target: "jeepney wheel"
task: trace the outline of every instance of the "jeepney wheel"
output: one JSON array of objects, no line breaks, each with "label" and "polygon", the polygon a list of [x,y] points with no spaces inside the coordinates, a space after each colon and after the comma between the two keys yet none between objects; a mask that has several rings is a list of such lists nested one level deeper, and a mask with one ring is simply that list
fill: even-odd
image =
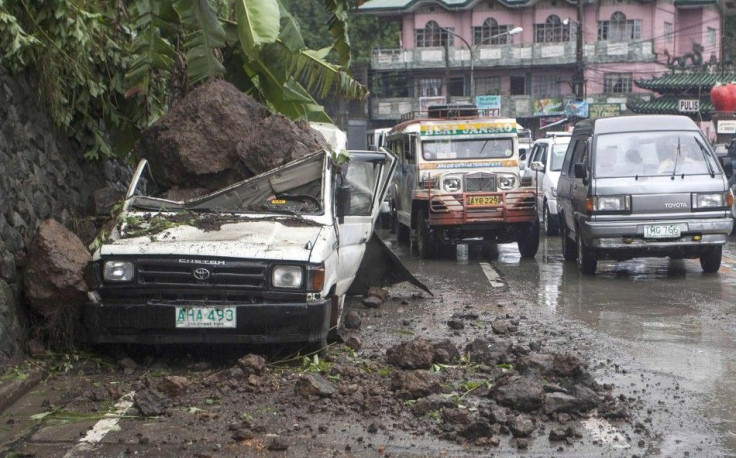
[{"label": "jeepney wheel", "polygon": [[706,273],[714,273],[718,271],[720,267],[722,256],[722,246],[718,245],[720,246],[715,246],[710,249],[704,254],[700,256],[700,262],[702,270]]},{"label": "jeepney wheel", "polygon": [[417,241],[417,250],[420,257],[424,259],[430,259],[437,253],[437,242],[429,227],[427,215],[425,209],[422,209],[417,212],[416,223],[416,227],[418,232]]},{"label": "jeepney wheel", "polygon": [[576,235],[577,259],[577,264],[582,274],[589,275],[594,275],[597,269],[597,259],[594,252],[584,244],[579,229]]},{"label": "jeepney wheel", "polygon": [[569,232],[562,216],[560,214],[561,232],[562,254],[565,261],[575,261],[577,258],[577,252],[575,244],[569,237]]},{"label": "jeepney wheel", "polygon": [[518,248],[522,258],[530,258],[535,256],[539,246],[540,234],[539,221],[532,222],[521,225],[517,234],[517,240]]},{"label": "jeepney wheel", "polygon": [[543,216],[544,228],[546,235],[551,236],[556,236],[559,231],[559,220],[556,215],[554,216],[550,214],[548,206],[546,202],[545,202],[543,210]]}]

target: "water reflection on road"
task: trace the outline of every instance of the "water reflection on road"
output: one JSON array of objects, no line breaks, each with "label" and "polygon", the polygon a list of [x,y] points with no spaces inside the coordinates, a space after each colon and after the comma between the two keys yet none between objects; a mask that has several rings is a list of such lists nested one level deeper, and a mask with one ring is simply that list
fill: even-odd
[{"label": "water reflection on road", "polygon": [[700,413],[718,425],[724,436],[724,446],[736,454],[736,359],[733,351],[736,329],[736,306],[733,299],[736,286],[736,246],[730,242],[724,255],[724,264],[718,275],[703,274],[697,260],[639,259],[623,262],[601,261],[596,276],[584,276],[579,273],[576,265],[562,260],[559,237],[542,238],[539,253],[534,261],[520,260],[515,245],[501,245],[497,264],[514,288],[515,278],[538,279],[536,286],[526,293],[537,296],[528,298],[544,310],[584,323],[589,328],[610,338],[612,343],[630,355],[632,361],[654,374],[671,374],[684,390],[702,395],[698,405]]}]

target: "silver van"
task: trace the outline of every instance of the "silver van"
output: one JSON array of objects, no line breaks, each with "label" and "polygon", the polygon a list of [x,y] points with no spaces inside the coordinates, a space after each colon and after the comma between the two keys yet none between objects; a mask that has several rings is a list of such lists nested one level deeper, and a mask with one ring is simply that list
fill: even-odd
[{"label": "silver van", "polygon": [[728,185],[728,178],[732,173],[731,164],[717,159],[703,134],[692,120],[685,116],[665,115],[646,115],[584,120],[576,125],[564,159],[557,189],[561,228],[563,256],[568,261],[576,260],[582,273],[594,275],[599,259],[625,260],[637,257],[699,258],[703,271],[710,273],[718,271],[721,261],[722,249],[733,226],[732,204],[733,196]]}]

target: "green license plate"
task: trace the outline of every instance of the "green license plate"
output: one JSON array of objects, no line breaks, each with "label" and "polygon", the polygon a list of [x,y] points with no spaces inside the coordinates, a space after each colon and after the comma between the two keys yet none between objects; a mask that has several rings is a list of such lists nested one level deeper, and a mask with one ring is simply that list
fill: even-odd
[{"label": "green license plate", "polygon": [[192,306],[190,307],[176,307],[175,320],[175,328],[236,328],[236,307],[204,307]]}]

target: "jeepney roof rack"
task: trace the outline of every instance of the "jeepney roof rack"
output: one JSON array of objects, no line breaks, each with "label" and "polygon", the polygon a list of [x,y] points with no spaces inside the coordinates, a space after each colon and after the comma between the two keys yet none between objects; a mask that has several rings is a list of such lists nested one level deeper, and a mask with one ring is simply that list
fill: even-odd
[{"label": "jeepney roof rack", "polygon": [[454,119],[480,117],[496,117],[497,110],[491,109],[480,109],[474,104],[443,104],[429,106],[426,111],[414,111],[402,114],[401,119],[402,122],[418,119]]}]

